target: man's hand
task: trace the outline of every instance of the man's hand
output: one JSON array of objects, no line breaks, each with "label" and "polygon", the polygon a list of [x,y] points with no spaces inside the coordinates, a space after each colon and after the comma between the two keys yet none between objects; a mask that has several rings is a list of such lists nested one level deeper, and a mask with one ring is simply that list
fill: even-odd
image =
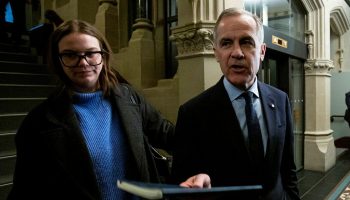
[{"label": "man's hand", "polygon": [[211,188],[211,181],[210,177],[206,174],[198,174],[189,178],[185,181],[181,183],[180,182],[180,186],[184,187],[193,188]]}]

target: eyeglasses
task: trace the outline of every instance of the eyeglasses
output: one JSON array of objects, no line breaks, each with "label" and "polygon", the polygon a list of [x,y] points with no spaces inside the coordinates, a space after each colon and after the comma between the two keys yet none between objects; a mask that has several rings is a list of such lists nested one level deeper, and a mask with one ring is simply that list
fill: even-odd
[{"label": "eyeglasses", "polygon": [[94,66],[98,65],[102,63],[103,54],[105,54],[101,51],[90,51],[86,52],[83,52],[83,54],[81,54],[77,52],[67,52],[61,53],[59,54],[59,58],[62,64],[67,67],[77,67],[82,58],[84,58],[87,63],[92,66]]}]

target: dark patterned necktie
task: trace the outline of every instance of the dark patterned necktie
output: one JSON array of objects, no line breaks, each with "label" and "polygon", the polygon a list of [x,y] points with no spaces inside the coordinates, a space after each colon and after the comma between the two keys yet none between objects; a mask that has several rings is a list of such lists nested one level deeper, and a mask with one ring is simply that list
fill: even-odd
[{"label": "dark patterned necktie", "polygon": [[264,149],[262,139],[261,131],[258,118],[252,102],[253,94],[252,92],[245,92],[241,95],[244,97],[246,104],[245,108],[247,127],[248,128],[249,152],[251,156],[254,165],[260,166],[263,162],[264,156]]}]

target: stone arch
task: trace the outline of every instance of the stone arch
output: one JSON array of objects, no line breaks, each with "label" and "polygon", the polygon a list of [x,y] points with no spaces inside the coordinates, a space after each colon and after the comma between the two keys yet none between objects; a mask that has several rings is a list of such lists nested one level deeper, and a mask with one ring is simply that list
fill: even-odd
[{"label": "stone arch", "polygon": [[319,9],[324,7],[324,5],[323,0],[301,0],[301,2],[302,2],[304,6],[307,11],[307,12],[311,12]]},{"label": "stone arch", "polygon": [[[330,55],[334,62],[334,66],[337,68],[339,72],[342,72],[342,67],[344,59],[344,47],[342,44],[342,35],[346,33],[350,28],[350,23],[348,18],[347,17],[343,7],[339,6],[333,8],[330,12],[330,27],[331,31],[334,35],[334,37],[331,37],[331,55]],[[334,44],[333,45],[334,47],[332,48],[332,40],[334,40]]]},{"label": "stone arch", "polygon": [[350,29],[350,22],[346,15],[346,14],[343,8],[339,6],[340,7],[336,7],[330,11],[330,24],[331,28],[336,34],[341,35],[342,35]]}]

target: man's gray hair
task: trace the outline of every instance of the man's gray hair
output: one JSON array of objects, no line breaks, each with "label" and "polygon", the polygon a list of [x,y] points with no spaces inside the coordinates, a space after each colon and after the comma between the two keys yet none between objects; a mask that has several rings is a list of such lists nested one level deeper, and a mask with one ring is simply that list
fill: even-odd
[{"label": "man's gray hair", "polygon": [[235,16],[246,15],[251,17],[255,20],[256,24],[257,36],[261,43],[263,43],[264,39],[264,32],[263,25],[259,17],[247,11],[242,9],[233,8],[229,8],[222,11],[222,12],[219,16],[216,22],[214,29],[214,43],[216,43],[217,37],[217,32],[218,26],[223,18],[229,16]]}]

